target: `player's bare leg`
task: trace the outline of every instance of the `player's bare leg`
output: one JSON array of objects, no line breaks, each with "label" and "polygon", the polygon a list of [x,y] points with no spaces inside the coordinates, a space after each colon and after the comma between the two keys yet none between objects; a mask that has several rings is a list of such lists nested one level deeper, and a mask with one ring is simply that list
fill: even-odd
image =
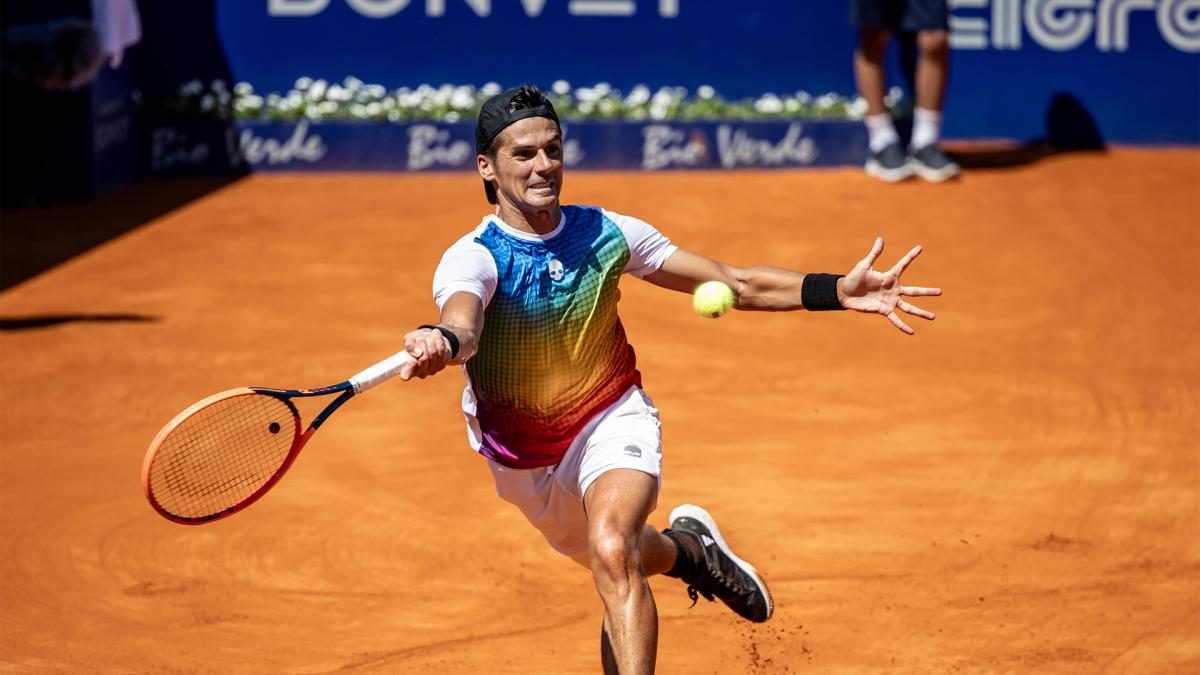
[{"label": "player's bare leg", "polygon": [[[643,529],[640,547],[642,558],[642,566],[645,576],[649,577],[669,571],[674,565],[678,550],[673,540],[660,532],[652,526],[647,524]],[[601,637],[601,657],[603,672],[607,675],[618,675],[620,671],[617,666],[606,623],[602,626]]]},{"label": "player's bare leg", "polygon": [[[605,607],[605,631],[609,637],[612,659],[621,675],[654,673],[657,644],[657,611],[646,576],[642,551],[646,520],[656,503],[658,487],[656,477],[636,470],[616,469],[604,473],[588,489],[583,500],[588,518],[589,561],[595,582]],[[656,564],[661,565],[661,552],[655,549]]]}]

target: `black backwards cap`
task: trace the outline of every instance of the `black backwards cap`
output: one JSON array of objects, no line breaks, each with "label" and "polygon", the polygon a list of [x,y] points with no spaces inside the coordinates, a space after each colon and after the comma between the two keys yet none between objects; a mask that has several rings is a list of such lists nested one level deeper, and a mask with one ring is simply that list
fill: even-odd
[{"label": "black backwards cap", "polygon": [[[524,85],[506,91],[490,98],[484,103],[480,111],[475,131],[477,154],[486,154],[489,147],[500,133],[509,126],[520,120],[535,117],[544,117],[552,120],[561,128],[561,124],[552,104],[536,86]],[[484,179],[485,193],[490,203],[497,204],[494,185]]]},{"label": "black backwards cap", "polygon": [[491,143],[505,128],[520,120],[532,117],[547,117],[559,125],[559,120],[552,104],[536,86],[524,85],[506,91],[488,99],[481,108],[475,132],[477,153],[484,154]]}]

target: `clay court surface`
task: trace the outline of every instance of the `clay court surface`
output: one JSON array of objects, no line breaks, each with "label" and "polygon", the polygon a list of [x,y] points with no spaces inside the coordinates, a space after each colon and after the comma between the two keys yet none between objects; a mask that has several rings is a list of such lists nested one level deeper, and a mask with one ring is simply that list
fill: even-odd
[{"label": "clay court surface", "polygon": [[[1019,168],[970,172],[955,185],[879,185],[854,170],[754,173],[568,174],[564,202],[600,204],[651,221],[680,245],[732,261],[842,273],[866,253],[877,233],[887,237],[886,266],[917,242],[927,249],[905,276],[906,283],[942,286],[946,295],[918,303],[940,315],[910,339],[879,317],[846,314],[733,314],[714,322],[693,315],[689,299],[626,277],[621,312],[664,425],[665,479],[655,525],[680,501],[701,503],[717,517],[732,547],[762,570],[777,600],[776,616],[762,627],[738,623],[719,603],[690,606],[681,584],[665,577],[652,580],[661,616],[660,673],[1186,673],[1200,670],[1200,151],[1118,149],[1110,153],[1054,156]],[[142,497],[138,471],[149,440],[176,412],[209,393],[241,385],[300,387],[332,384],[398,349],[403,333],[435,318],[429,282],[442,250],[481,219],[486,207],[478,181],[467,176],[261,175],[234,182],[12,288],[0,296],[2,367],[0,542],[0,670],[8,672],[283,673],[596,673],[601,609],[589,573],[552,552],[515,509],[496,498],[485,463],[468,449],[458,405],[463,377],[453,370],[425,382],[389,382],[334,414],[273,493],[238,517],[202,527],[175,526],[154,513]],[[16,329],[55,315],[77,320]]]}]

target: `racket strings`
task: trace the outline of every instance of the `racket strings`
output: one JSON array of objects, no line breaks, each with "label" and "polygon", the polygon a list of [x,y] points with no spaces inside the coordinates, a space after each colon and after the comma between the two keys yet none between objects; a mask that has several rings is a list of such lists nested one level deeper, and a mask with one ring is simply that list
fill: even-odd
[{"label": "racket strings", "polygon": [[266,484],[286,460],[295,440],[297,426],[294,409],[286,402],[271,396],[256,394],[242,394],[215,402],[180,421],[161,442],[150,471],[151,494],[165,511],[184,518],[200,518],[220,513],[240,503]]}]

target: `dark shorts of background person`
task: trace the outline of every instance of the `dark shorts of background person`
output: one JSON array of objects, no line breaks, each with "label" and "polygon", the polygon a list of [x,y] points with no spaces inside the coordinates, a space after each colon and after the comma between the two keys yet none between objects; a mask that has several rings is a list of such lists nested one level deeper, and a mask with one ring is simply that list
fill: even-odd
[{"label": "dark shorts of background person", "polygon": [[851,0],[851,23],[861,28],[884,28],[896,31],[913,32],[931,30],[948,30],[948,16],[949,12],[947,0]]}]

